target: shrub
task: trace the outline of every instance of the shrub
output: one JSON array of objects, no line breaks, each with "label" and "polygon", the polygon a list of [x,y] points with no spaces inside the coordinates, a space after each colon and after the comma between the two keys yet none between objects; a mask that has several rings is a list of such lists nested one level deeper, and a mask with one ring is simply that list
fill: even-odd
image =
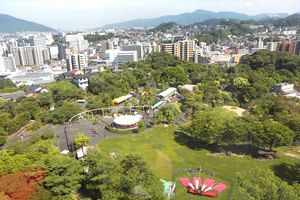
[{"label": "shrub", "polygon": [[36,131],[40,129],[43,125],[41,121],[40,120],[36,120],[31,126],[30,128],[32,131]]},{"label": "shrub", "polygon": [[44,141],[45,140],[51,139],[55,137],[54,132],[50,130],[48,130],[44,132],[41,137]]}]

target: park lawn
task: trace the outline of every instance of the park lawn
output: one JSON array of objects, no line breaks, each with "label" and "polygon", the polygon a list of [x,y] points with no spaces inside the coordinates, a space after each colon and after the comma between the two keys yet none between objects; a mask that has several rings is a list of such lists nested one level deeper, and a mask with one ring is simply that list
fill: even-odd
[{"label": "park lawn", "polygon": [[186,193],[186,191],[179,183],[179,178],[189,176],[189,175],[185,170],[190,168],[194,169],[200,167],[204,171],[199,175],[202,177],[211,177],[218,181],[226,182],[229,186],[229,188],[221,193],[217,199],[241,199],[242,194],[237,187],[236,173],[248,170],[254,167],[265,168],[269,168],[282,162],[294,163],[300,160],[284,156],[281,149],[277,149],[280,156],[280,158],[275,160],[262,160],[254,159],[249,156],[239,157],[233,156],[215,155],[205,149],[199,149],[195,150],[176,142],[176,132],[175,128],[165,127],[158,126],[142,134],[132,136],[118,137],[105,139],[96,147],[105,153],[115,152],[122,156],[129,154],[136,154],[144,158],[151,167],[154,172],[159,178],[167,180],[174,180],[177,182],[176,193],[176,199],[184,200],[203,199],[209,199],[205,197],[194,196]]}]

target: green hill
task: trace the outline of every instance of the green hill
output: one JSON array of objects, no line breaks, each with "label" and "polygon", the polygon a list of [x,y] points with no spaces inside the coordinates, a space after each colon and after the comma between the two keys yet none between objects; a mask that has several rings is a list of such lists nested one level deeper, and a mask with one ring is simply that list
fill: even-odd
[{"label": "green hill", "polygon": [[4,32],[9,33],[27,31],[40,31],[42,32],[55,31],[55,30],[46,26],[36,23],[28,21],[13,17],[13,16],[2,14],[0,14],[0,32]]}]

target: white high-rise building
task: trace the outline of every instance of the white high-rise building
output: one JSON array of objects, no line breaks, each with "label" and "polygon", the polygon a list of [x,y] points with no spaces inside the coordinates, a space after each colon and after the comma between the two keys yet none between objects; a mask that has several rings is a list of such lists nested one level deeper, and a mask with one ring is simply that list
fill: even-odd
[{"label": "white high-rise building", "polygon": [[74,53],[78,53],[83,51],[87,49],[89,45],[87,40],[85,40],[83,36],[81,36],[83,35],[79,33],[75,35],[67,35],[65,36],[65,40],[68,44],[69,43],[70,48],[73,48],[74,49]]},{"label": "white high-rise building", "polygon": [[51,60],[52,59],[58,59],[59,52],[58,47],[59,46],[50,46],[48,47],[49,51]]},{"label": "white high-rise building", "polygon": [[16,66],[13,55],[9,54],[8,57],[4,57],[0,56],[0,74],[10,74],[11,72],[15,72],[16,70]]},{"label": "white high-rise building", "polygon": [[4,61],[2,56],[0,56],[0,75],[5,74],[5,70],[6,72],[5,68]]},{"label": "white high-rise building", "polygon": [[14,58],[12,54],[8,54],[8,55],[7,57],[3,57],[4,63],[4,65],[7,71],[14,72],[16,71],[16,64]]},{"label": "white high-rise building", "polygon": [[263,39],[262,41],[261,37],[259,37],[258,46],[259,49],[263,49],[264,48]]}]

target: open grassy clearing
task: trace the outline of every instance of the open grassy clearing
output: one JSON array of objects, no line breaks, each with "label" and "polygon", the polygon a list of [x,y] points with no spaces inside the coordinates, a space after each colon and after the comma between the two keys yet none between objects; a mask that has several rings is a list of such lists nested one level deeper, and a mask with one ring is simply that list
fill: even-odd
[{"label": "open grassy clearing", "polygon": [[185,176],[190,176],[185,170],[191,168],[196,168],[200,167],[204,170],[199,176],[206,177],[211,177],[219,181],[225,182],[229,185],[228,189],[221,193],[218,199],[241,199],[241,194],[237,187],[236,173],[256,167],[265,168],[269,168],[282,162],[291,163],[298,162],[298,159],[285,156],[283,154],[287,149],[286,147],[277,149],[280,158],[275,160],[262,160],[254,159],[247,155],[240,157],[233,156],[229,157],[225,156],[212,156],[210,151],[202,148],[196,149],[192,149],[185,145],[179,144],[180,136],[176,131],[175,128],[165,127],[157,127],[142,134],[133,136],[110,138],[103,141],[99,144],[97,148],[106,153],[115,152],[122,156],[129,154],[137,154],[144,158],[149,164],[157,176],[160,178],[168,180],[176,180],[177,184],[176,193],[176,199],[184,200],[201,199],[207,199],[204,197],[200,197],[187,194],[185,189],[179,184],[179,178]]}]

